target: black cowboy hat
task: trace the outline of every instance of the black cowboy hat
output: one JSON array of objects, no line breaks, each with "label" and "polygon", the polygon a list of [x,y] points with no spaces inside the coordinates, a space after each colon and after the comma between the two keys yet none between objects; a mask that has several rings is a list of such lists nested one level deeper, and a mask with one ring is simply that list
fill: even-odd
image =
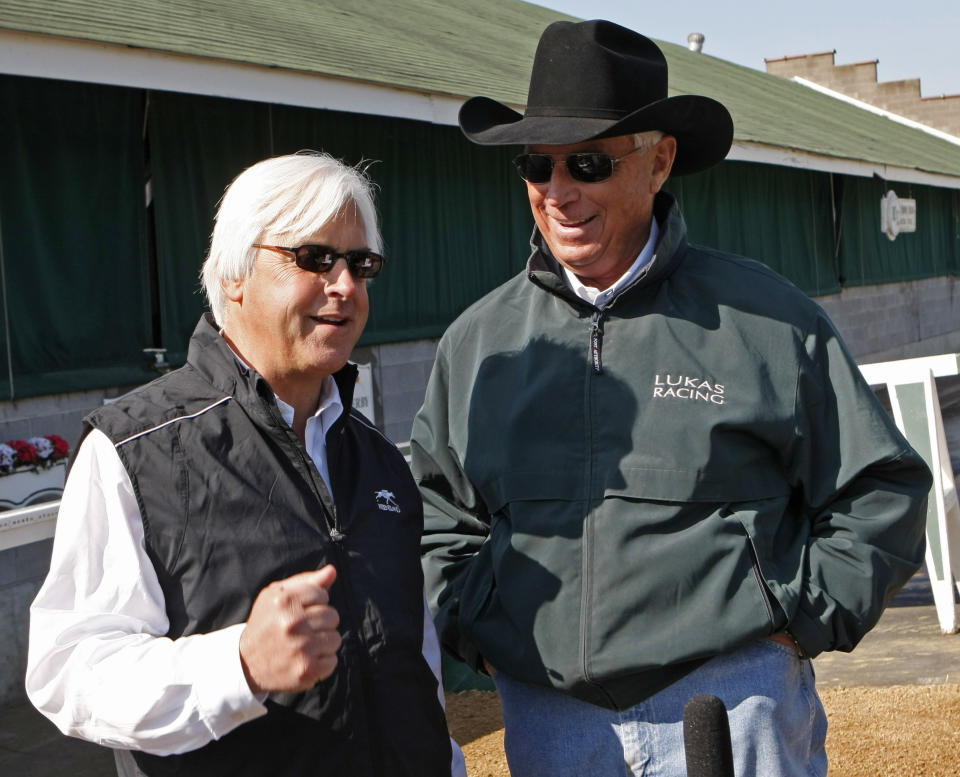
[{"label": "black cowboy hat", "polygon": [[534,59],[526,108],[523,115],[487,97],[475,97],[464,103],[459,112],[459,125],[468,139],[480,145],[538,144],[563,145],[657,129],[677,138],[678,149],[672,172],[677,176],[705,169],[723,160],[732,144],[733,124],[729,112],[721,103],[708,97],[692,95],[667,96],[667,63],[661,51],[649,38],[608,21],[596,20],[575,23],[562,21],[550,24],[541,36]]}]

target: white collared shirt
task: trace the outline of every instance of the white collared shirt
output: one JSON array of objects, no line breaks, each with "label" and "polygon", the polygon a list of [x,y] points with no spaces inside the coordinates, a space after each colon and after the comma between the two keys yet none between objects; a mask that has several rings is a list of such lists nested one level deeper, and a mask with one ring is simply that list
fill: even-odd
[{"label": "white collared shirt", "polygon": [[[330,494],[333,494],[328,467],[325,442],[327,433],[343,412],[343,405],[334,379],[329,375],[322,383],[318,407],[313,416],[307,419],[305,431],[305,443],[308,453],[315,464]],[[274,394],[279,411],[285,422],[292,428],[294,424],[294,408]]]},{"label": "white collared shirt", "polygon": [[[146,553],[143,526],[133,486],[111,440],[98,430],[93,430],[80,446],[62,495],[49,572],[31,607],[26,691],[31,702],[64,733],[106,746],[165,755],[193,750],[266,713],[266,708],[246,683],[239,655],[239,642],[245,623],[172,640],[164,636],[170,628],[163,595],[154,567]],[[307,450],[330,488],[324,434],[344,411],[334,380],[329,377],[322,388],[320,406],[307,425]],[[443,705],[440,646],[425,597],[423,653],[438,681],[438,697]],[[466,776],[463,753],[451,739],[453,775]],[[277,402],[285,419],[292,423],[292,407]]]},{"label": "white collared shirt", "polygon": [[599,309],[603,308],[622,290],[630,285],[645,272],[647,267],[653,259],[659,235],[659,229],[655,218],[652,218],[648,240],[638,257],[623,275],[611,286],[604,290],[584,285],[573,272],[565,266],[561,265],[568,285],[575,294]]}]

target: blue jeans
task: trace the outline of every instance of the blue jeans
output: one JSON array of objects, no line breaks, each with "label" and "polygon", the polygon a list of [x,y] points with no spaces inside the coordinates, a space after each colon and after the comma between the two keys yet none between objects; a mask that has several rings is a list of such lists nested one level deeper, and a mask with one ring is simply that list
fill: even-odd
[{"label": "blue jeans", "polygon": [[552,689],[522,683],[496,671],[494,675],[505,721],[505,749],[511,773],[520,777],[623,777],[686,777],[682,719],[686,702],[692,697],[706,692],[720,697],[728,711],[736,777],[824,777],[828,771],[825,744],[827,719],[816,689],[811,661],[799,659],[791,648],[766,640],[752,643],[732,653],[716,657],[662,691],[622,713],[593,705]]}]

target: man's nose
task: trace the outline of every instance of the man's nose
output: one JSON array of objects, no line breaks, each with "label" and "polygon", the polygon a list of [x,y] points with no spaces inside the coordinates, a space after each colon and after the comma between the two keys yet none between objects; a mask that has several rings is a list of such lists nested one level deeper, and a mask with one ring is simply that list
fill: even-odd
[{"label": "man's nose", "polygon": [[339,257],[333,266],[323,277],[327,293],[334,293],[344,297],[351,296],[356,290],[358,285],[364,281],[355,278],[350,271],[349,266],[345,258]]},{"label": "man's nose", "polygon": [[546,183],[541,185],[544,196],[552,200],[568,201],[579,191],[580,183],[571,176],[564,157],[554,161],[551,177]]}]

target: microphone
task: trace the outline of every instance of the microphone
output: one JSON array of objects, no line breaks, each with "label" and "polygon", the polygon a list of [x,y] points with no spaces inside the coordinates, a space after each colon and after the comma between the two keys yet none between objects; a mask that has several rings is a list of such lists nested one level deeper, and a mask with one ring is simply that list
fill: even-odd
[{"label": "microphone", "polygon": [[716,695],[702,694],[692,697],[686,704],[683,715],[683,735],[688,777],[735,777],[731,741],[727,711],[722,702]]}]

